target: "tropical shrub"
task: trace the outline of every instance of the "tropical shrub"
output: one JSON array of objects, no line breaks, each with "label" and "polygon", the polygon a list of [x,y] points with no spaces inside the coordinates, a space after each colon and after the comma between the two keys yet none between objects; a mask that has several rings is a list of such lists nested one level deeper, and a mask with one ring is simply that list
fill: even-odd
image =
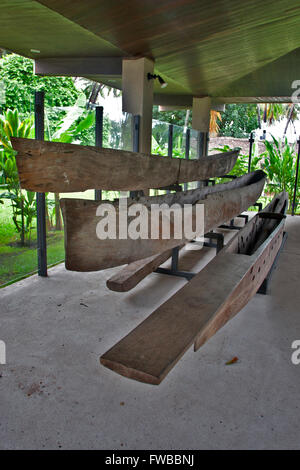
[{"label": "tropical shrub", "polygon": [[[265,141],[266,152],[265,152],[264,157],[263,170],[267,173],[268,181],[267,189],[270,194],[275,194],[285,190],[289,196],[289,206],[291,209],[293,198],[296,173],[296,155],[294,145],[290,146],[286,137],[283,142],[278,140],[272,135],[272,141]],[[299,201],[300,194],[299,193],[299,189],[297,188],[296,200]]]},{"label": "tropical shrub", "polygon": [[9,109],[0,118],[0,173],[2,182],[1,187],[3,192],[0,194],[0,198],[9,200],[11,204],[13,215],[12,217],[16,230],[20,235],[21,246],[24,246],[26,237],[30,238],[32,223],[36,213],[35,206],[35,193],[28,191],[22,191],[20,188],[16,163],[15,155],[11,145],[10,139],[12,136],[26,138],[32,137],[33,129],[33,122],[29,119],[21,121],[17,110],[13,111]]},{"label": "tropical shrub", "polygon": [[[234,167],[230,172],[230,175],[234,175],[238,177],[248,173],[249,155],[239,155],[236,163]],[[261,154],[256,156],[252,156],[250,168],[251,172],[262,168],[262,162],[264,154]],[[227,152],[235,150],[228,145],[224,145],[223,147],[219,148],[215,148],[212,150],[217,150],[221,152]],[[217,182],[224,182],[227,180],[218,178]],[[253,153],[255,153],[255,146],[253,146]]]}]

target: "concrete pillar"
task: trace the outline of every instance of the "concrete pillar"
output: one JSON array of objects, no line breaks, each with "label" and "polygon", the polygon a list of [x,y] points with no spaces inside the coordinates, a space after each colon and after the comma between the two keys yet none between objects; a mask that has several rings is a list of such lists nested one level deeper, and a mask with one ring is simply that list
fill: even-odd
[{"label": "concrete pillar", "polygon": [[140,117],[139,151],[140,152],[151,153],[152,121],[153,93],[153,80],[148,80],[147,75],[149,73],[153,74],[154,68],[154,62],[147,58],[141,58],[137,59],[124,59],[122,67],[122,111],[141,116]]},{"label": "concrete pillar", "polygon": [[211,98],[207,97],[201,98],[193,97],[192,118],[192,128],[201,132],[209,132],[210,117],[211,103]]}]

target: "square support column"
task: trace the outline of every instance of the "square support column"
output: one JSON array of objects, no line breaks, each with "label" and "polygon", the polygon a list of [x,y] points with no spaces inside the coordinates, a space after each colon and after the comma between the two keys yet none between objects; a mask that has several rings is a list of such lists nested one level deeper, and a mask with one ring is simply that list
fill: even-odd
[{"label": "square support column", "polygon": [[209,132],[210,118],[211,102],[211,98],[207,97],[201,98],[193,97],[192,120],[192,128],[201,132],[207,133]]},{"label": "square support column", "polygon": [[141,58],[137,59],[123,59],[122,76],[122,108],[123,112],[128,112],[135,116],[140,115],[139,152],[151,153],[152,123],[153,91],[153,80],[148,80],[147,76],[149,72],[153,75],[154,65],[153,61],[147,58]]}]

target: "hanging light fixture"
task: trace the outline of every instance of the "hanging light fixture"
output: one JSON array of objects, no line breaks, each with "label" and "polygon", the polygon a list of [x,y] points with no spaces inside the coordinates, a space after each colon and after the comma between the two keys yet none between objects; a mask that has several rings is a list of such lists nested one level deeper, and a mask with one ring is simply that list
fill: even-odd
[{"label": "hanging light fixture", "polygon": [[158,79],[159,82],[161,86],[161,88],[165,88],[168,84],[168,83],[164,81],[162,77],[159,75],[148,73],[147,76],[148,80],[154,79]]}]

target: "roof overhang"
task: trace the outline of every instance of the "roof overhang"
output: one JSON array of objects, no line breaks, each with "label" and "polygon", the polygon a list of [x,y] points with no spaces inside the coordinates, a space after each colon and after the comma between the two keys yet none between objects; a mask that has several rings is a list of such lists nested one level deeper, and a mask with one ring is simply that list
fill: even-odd
[{"label": "roof overhang", "polygon": [[298,0],[253,0],[247,3],[236,0],[202,0],[172,0],[160,0],[160,2],[131,0],[125,2],[102,0],[65,0],[2,0],[0,4],[0,46],[25,56],[36,59],[36,73],[61,75],[84,76],[122,90],[122,62],[123,58],[147,57],[155,61],[155,72],[161,75],[168,84],[163,90],[156,82],[154,89],[154,103],[164,106],[191,107],[193,97],[211,96],[214,103],[292,102],[294,90],[291,85],[300,78],[300,6]]}]

